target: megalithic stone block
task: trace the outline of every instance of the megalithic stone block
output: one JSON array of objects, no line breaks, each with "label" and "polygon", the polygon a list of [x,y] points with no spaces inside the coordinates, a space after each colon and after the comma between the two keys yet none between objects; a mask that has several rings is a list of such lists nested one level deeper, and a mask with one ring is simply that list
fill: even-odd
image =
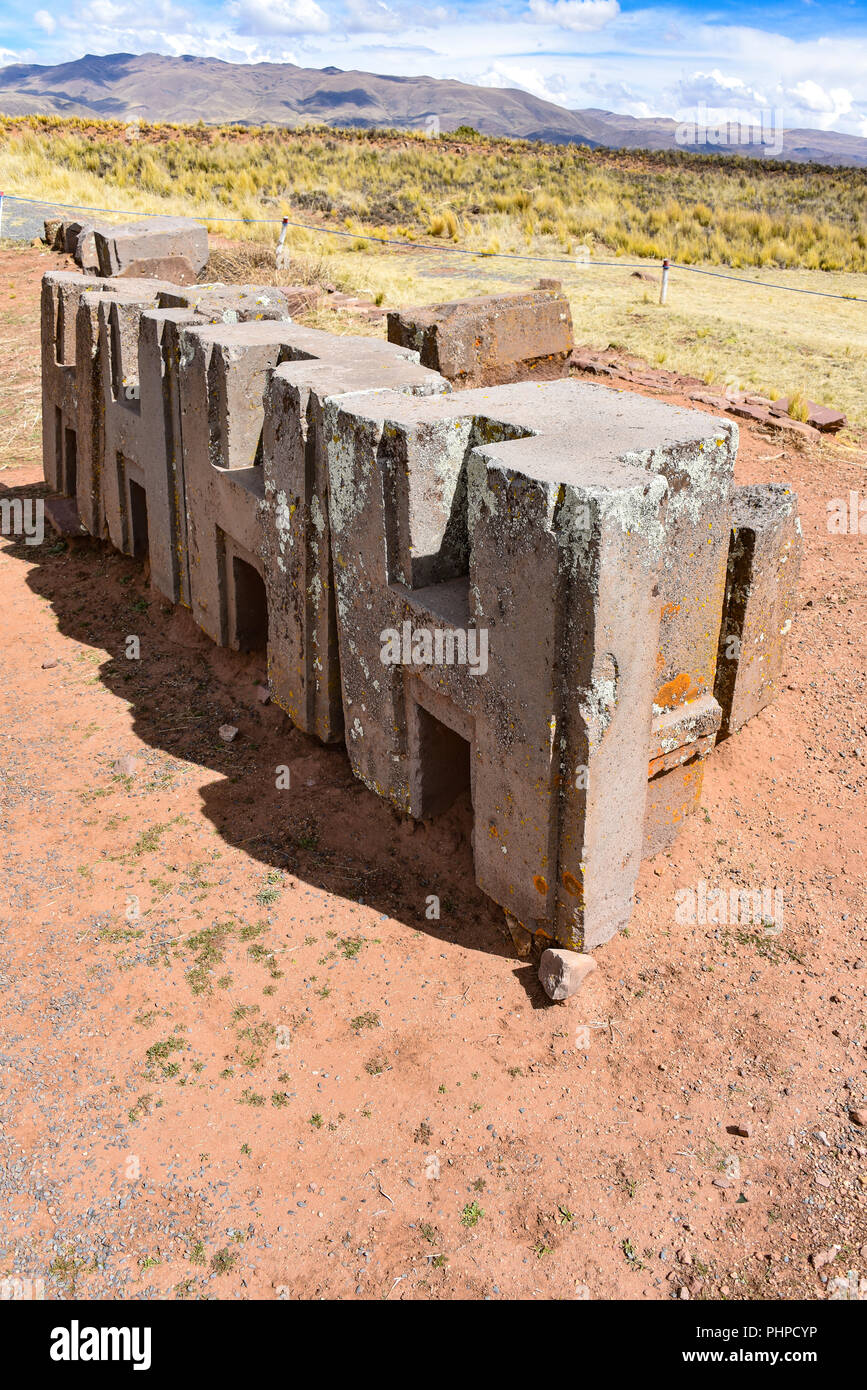
[{"label": "megalithic stone block", "polygon": [[419,401],[384,395],[330,406],[326,412],[331,524],[347,744],[355,773],[413,817],[435,814],[465,785],[472,786],[475,872],[481,888],[525,926],[581,951],[608,938],[628,921],[642,841],[652,707],[657,690],[660,606],[657,586],[666,542],[661,517],[668,490],[666,467],[688,490],[697,455],[722,450],[718,424],[701,415],[576,382],[524,384]]},{"label": "megalithic stone block", "polygon": [[50,272],[43,277],[41,289],[41,375],[43,470],[46,481],[53,490],[68,496],[75,496],[77,477],[78,394],[76,378],[77,360],[75,327],[78,301],[85,289],[93,287],[93,281],[71,272]]},{"label": "megalithic stone block", "polygon": [[[42,393],[43,465],[46,481],[58,492],[75,497],[81,521],[92,535],[102,535],[101,470],[103,454],[103,432],[102,369],[99,352],[98,305],[117,296],[117,283],[69,272],[48,272],[42,281]],[[133,296],[141,286],[127,281],[124,291]]]},{"label": "megalithic stone block", "polygon": [[706,757],[712,749],[722,714],[714,692],[717,648],[722,611],[731,520],[732,478],[739,434],[734,422],[709,418],[710,434],[693,449],[666,451],[651,463],[669,482],[662,518],[667,540],[659,581],[660,633],[648,769],[644,856],[650,857],[669,845],[699,803]]},{"label": "megalithic stone block", "polygon": [[97,226],[95,233],[96,252],[100,275],[107,277],[115,276],[132,266],[134,262],[160,258],[183,257],[190,265],[194,273],[201,271],[208,261],[208,233],[204,225],[191,219],[167,217],[140,218],[135,223],[113,226]]},{"label": "megalithic stone block", "polygon": [[187,259],[181,256],[165,256],[136,259],[124,269],[117,272],[116,279],[135,279],[148,278],[171,282],[176,285],[189,286],[196,284],[196,273]]},{"label": "megalithic stone block", "polygon": [[[173,523],[169,546],[160,554],[152,554],[152,581],[167,596],[189,607],[191,602],[188,555],[188,529],[180,382],[182,370],[187,359],[181,341],[184,328],[203,323],[222,324],[272,322],[289,323],[288,297],[281,289],[265,286],[197,285],[187,289],[162,290],[159,297],[160,311],[147,313],[143,318],[143,345],[151,361],[157,361],[156,342],[159,338],[166,385],[166,439],[165,448],[167,491],[160,484],[158,505],[170,508]],[[159,446],[153,453],[158,460],[162,455]]]},{"label": "megalithic stone block", "polygon": [[[281,287],[249,285],[236,285],[228,286],[218,282],[183,287],[175,285],[162,290],[159,304],[164,308],[185,308],[200,314],[206,322],[230,324],[257,321],[290,321],[293,298],[292,291],[284,291]],[[124,284],[121,278],[117,283]]]},{"label": "megalithic stone block", "polygon": [[113,543],[128,554],[148,552],[153,583],[168,599],[188,605],[190,601],[187,524],[180,390],[182,361],[181,336],[185,328],[203,324],[272,319],[288,322],[285,296],[269,287],[244,286],[234,293],[223,286],[194,286],[188,289],[155,281],[118,278],[90,284],[112,286],[112,302],[99,308],[103,452],[106,462],[102,491],[106,527]]},{"label": "megalithic stone block", "polygon": [[777,696],[784,667],[787,642],[796,607],[798,580],[803,542],[797,495],[781,483],[736,488],[733,500],[733,523],[729,550],[723,620],[720,631],[715,693],[723,712],[720,739],[734,733]]},{"label": "megalithic stone block", "polygon": [[328,335],[312,329],[294,328],[286,352],[292,355],[270,374],[265,397],[263,448],[264,481],[263,538],[269,623],[269,674],[273,697],[300,729],[328,743],[344,735],[331,552],[324,411],[329,403],[382,388],[414,395],[438,394],[450,389],[440,375],[418,364],[417,354],[374,339]]},{"label": "megalithic stone block", "polygon": [[268,374],[288,352],[293,328],[289,322],[220,323],[186,330],[181,333],[179,385],[191,609],[197,624],[218,644],[248,649],[265,648],[267,639],[267,610],[263,576],[261,507],[265,497],[262,458],[263,399]]},{"label": "megalithic stone block", "polygon": [[43,223],[44,229],[43,240],[50,250],[63,251],[63,218],[46,218]]},{"label": "megalithic stone block", "polygon": [[78,411],[81,386],[86,396],[90,388],[93,354],[90,345],[82,356],[77,340],[77,320],[78,306],[83,293],[94,288],[94,279],[70,272],[50,272],[43,276],[41,291],[41,365],[43,472],[47,482],[56,492],[75,497],[80,448]]},{"label": "megalithic stone block", "polygon": [[[103,493],[103,472],[105,456],[104,343],[100,337],[100,306],[114,290],[114,285],[90,289],[80,295],[76,317],[76,382],[78,427],[77,446],[77,504],[80,520],[92,536],[102,538],[106,533]],[[99,282],[89,281],[90,287]]]},{"label": "megalithic stone block", "polygon": [[517,293],[496,295],[388,312],[387,321],[388,341],[419,351],[421,363],[434,369],[462,388],[511,382],[533,378],[539,380],[568,376],[570,357],[574,344],[570,305],[557,282],[540,282],[540,288]]},{"label": "megalithic stone block", "polygon": [[181,422],[179,337],[185,328],[203,322],[203,315],[186,308],[157,308],[142,313],[139,329],[139,395],[140,417],[147,424],[138,441],[138,483],[144,488],[147,513],[147,532],[152,584],[169,600],[189,606],[189,581],[187,557],[187,519],[184,487],[182,426]]},{"label": "megalithic stone block", "polygon": [[444,379],[401,346],[329,335],[291,324],[282,288],[101,280],[61,272],[46,276],[42,291],[45,477],[75,499],[86,528],[130,553],[149,553],[153,584],[169,597],[193,603],[199,623],[218,643],[267,648],[274,695],[300,727],[328,742],[345,730],[353,769],[370,787],[415,818],[436,815],[463,792],[473,798],[475,875],[522,944],[537,932],[579,952],[595,947],[628,922],[638,860],[668,843],[698,799],[705,757],[716,737],[733,731],[777,693],[793,609],[801,543],[796,497],[781,485],[739,489],[731,506],[736,426],[586,383],[562,381],[450,393]]},{"label": "megalithic stone block", "polygon": [[173,599],[178,597],[177,587],[165,578],[172,569],[171,549],[176,542],[176,528],[168,496],[167,461],[174,449],[171,433],[172,417],[157,325],[143,326],[146,312],[158,309],[162,287],[158,281],[112,281],[117,287],[111,295],[86,299],[81,310],[83,332],[85,315],[96,316],[100,384],[102,459],[100,494],[105,529],[113,545],[124,553],[149,559],[160,578],[160,589]]},{"label": "megalithic stone block", "polygon": [[[375,340],[341,337],[287,323],[250,322],[242,324],[222,323],[182,332],[179,349],[184,481],[189,552],[190,600],[195,620],[218,643],[244,646],[253,635],[260,646],[266,629],[269,673],[275,699],[301,729],[328,742],[341,738],[342,727],[328,520],[327,480],[321,437],[322,402],[326,397],[375,389],[387,382],[396,389],[421,392],[447,389],[440,376],[419,366],[415,354]],[[263,621],[244,628],[253,603],[258,604]]]},{"label": "megalithic stone block", "polygon": [[99,275],[99,261],[96,243],[97,230],[110,231],[110,225],[98,222],[83,222],[73,221],[64,222],[62,232],[64,252],[73,256],[76,263],[91,277]]}]

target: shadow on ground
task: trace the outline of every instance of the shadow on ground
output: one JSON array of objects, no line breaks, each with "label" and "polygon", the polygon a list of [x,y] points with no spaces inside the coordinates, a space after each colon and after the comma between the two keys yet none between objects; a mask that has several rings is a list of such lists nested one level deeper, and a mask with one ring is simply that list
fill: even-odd
[{"label": "shadow on ground", "polygon": [[[109,653],[97,668],[100,681],[130,707],[135,735],[148,747],[220,775],[199,785],[200,806],[222,839],[272,869],[284,870],[313,887],[364,905],[446,942],[515,959],[502,911],[475,886],[471,849],[472,809],[468,794],[435,822],[417,823],[402,817],[354,778],[343,745],[328,748],[297,730],[276,706],[259,702],[257,687],[265,678],[265,654],[243,655],[215,646],[197,627],[188,611],[171,605],[150,587],[143,564],[91,539],[69,545],[48,532],[40,546],[12,536],[2,554],[27,564],[26,584],[53,608],[61,635]],[[46,485],[0,485],[0,499],[46,497]],[[530,965],[518,972],[533,1005],[544,1006],[544,996]],[[227,745],[217,731],[228,722],[238,727],[238,739]],[[127,657],[127,638],[139,638],[140,660]],[[277,771],[290,769],[290,789],[277,789]],[[440,920],[427,917],[432,894],[440,901]],[[95,785],[109,770],[95,766]],[[55,654],[62,665],[67,659],[59,643]]]}]

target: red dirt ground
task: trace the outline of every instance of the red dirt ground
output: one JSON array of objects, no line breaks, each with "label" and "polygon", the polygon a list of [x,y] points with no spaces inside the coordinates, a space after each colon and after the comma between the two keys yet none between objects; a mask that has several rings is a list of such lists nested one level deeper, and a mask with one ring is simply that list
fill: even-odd
[{"label": "red dirt ground", "polygon": [[[867,1133],[848,1117],[867,1102],[864,1005],[867,976],[865,601],[866,537],[828,534],[827,499],[867,493],[865,453],[828,442],[802,453],[743,428],[737,481],[784,480],[800,493],[806,550],[784,694],[710,758],[702,806],[672,851],[643,866],[632,927],[597,953],[599,969],[571,1002],[549,1004],[530,964],[515,959],[500,913],[473,885],[468,804],[427,826],[407,824],[353,779],[343,750],[324,750],[256,700],[257,662],[218,649],[149,588],[140,565],[107,549],[0,539],[3,889],[1,981],[3,1073],[0,1274],[44,1279],[46,1297],[517,1299],[828,1298],[867,1292]],[[704,880],[712,887],[781,887],[786,919],[777,937],[751,926],[677,924],[676,891]],[[0,252],[35,317],[43,256]],[[3,472],[0,497],[45,495],[34,465]],[[808,1257],[837,1245],[836,1257],[816,1271]],[[441,897],[441,920],[426,920],[427,895]],[[276,768],[290,766],[291,790],[276,790]],[[141,660],[124,655],[129,634],[141,638]],[[228,721],[241,731],[227,746],[216,731]]]}]

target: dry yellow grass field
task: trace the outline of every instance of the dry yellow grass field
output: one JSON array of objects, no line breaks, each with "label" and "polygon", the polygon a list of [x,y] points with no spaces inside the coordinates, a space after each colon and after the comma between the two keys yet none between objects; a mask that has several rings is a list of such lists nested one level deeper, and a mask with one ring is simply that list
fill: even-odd
[{"label": "dry yellow grass field", "polygon": [[[712,384],[735,382],[773,395],[799,393],[846,410],[854,421],[867,424],[867,378],[861,368],[867,354],[867,174],[863,171],[689,156],[600,151],[465,137],[431,141],[405,134],[152,126],[28,118],[0,120],[0,187],[12,193],[129,213],[162,212],[202,217],[212,233],[274,245],[282,213],[316,229],[290,228],[287,242],[298,262],[340,285],[391,307],[527,285],[543,274],[561,279],[572,305],[578,342],[598,349],[614,344],[655,364],[699,375]],[[676,259],[666,307],[658,305],[658,286],[632,276],[636,264],[657,275],[663,254]],[[725,280],[697,272],[713,268],[738,278]],[[590,249],[591,265],[580,265],[581,246]]]}]

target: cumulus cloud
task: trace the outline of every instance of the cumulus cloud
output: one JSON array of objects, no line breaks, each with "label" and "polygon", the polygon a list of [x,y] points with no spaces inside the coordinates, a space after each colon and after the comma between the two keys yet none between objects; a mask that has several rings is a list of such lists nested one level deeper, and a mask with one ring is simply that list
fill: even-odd
[{"label": "cumulus cloud", "polygon": [[603,28],[620,14],[619,0],[530,0],[529,12],[532,21],[576,32],[591,32]]},{"label": "cumulus cloud", "polygon": [[680,83],[677,92],[679,100],[685,105],[689,103],[702,102],[708,105],[726,105],[735,101],[746,104],[751,103],[761,107],[769,104],[767,95],[745,82],[736,75],[722,73],[717,67],[709,72],[696,71]]},{"label": "cumulus cloud", "polygon": [[555,73],[546,75],[534,68],[519,68],[509,64],[495,63],[483,73],[470,79],[478,86],[501,89],[517,88],[545,100],[561,104],[568,85],[562,75]]},{"label": "cumulus cloud", "polygon": [[33,17],[35,24],[47,34],[53,34],[56,28],[56,21],[52,15],[46,10],[37,10]]},{"label": "cumulus cloud", "polygon": [[239,0],[227,7],[227,12],[236,21],[238,33],[269,34],[309,34],[325,33],[330,27],[329,17],[315,0]]},{"label": "cumulus cloud", "polygon": [[853,111],[853,95],[846,88],[833,88],[826,90],[814,80],[808,79],[796,84],[785,93],[788,102],[809,113],[811,117],[818,120],[819,127],[823,129],[831,128],[842,117]]},{"label": "cumulus cloud", "polygon": [[675,116],[680,121],[699,118],[711,122],[738,122],[748,124],[770,119],[776,128],[792,128],[802,127],[824,129],[842,128],[857,131],[866,109],[846,86],[824,85],[813,77],[793,82],[778,81],[771,87],[753,85],[734,74],[725,74],[715,68],[708,72],[697,71],[681,81],[674,90],[677,105]]},{"label": "cumulus cloud", "polygon": [[370,32],[387,32],[407,27],[406,22],[382,0],[347,0],[346,9],[347,17],[346,26],[349,31]]}]

